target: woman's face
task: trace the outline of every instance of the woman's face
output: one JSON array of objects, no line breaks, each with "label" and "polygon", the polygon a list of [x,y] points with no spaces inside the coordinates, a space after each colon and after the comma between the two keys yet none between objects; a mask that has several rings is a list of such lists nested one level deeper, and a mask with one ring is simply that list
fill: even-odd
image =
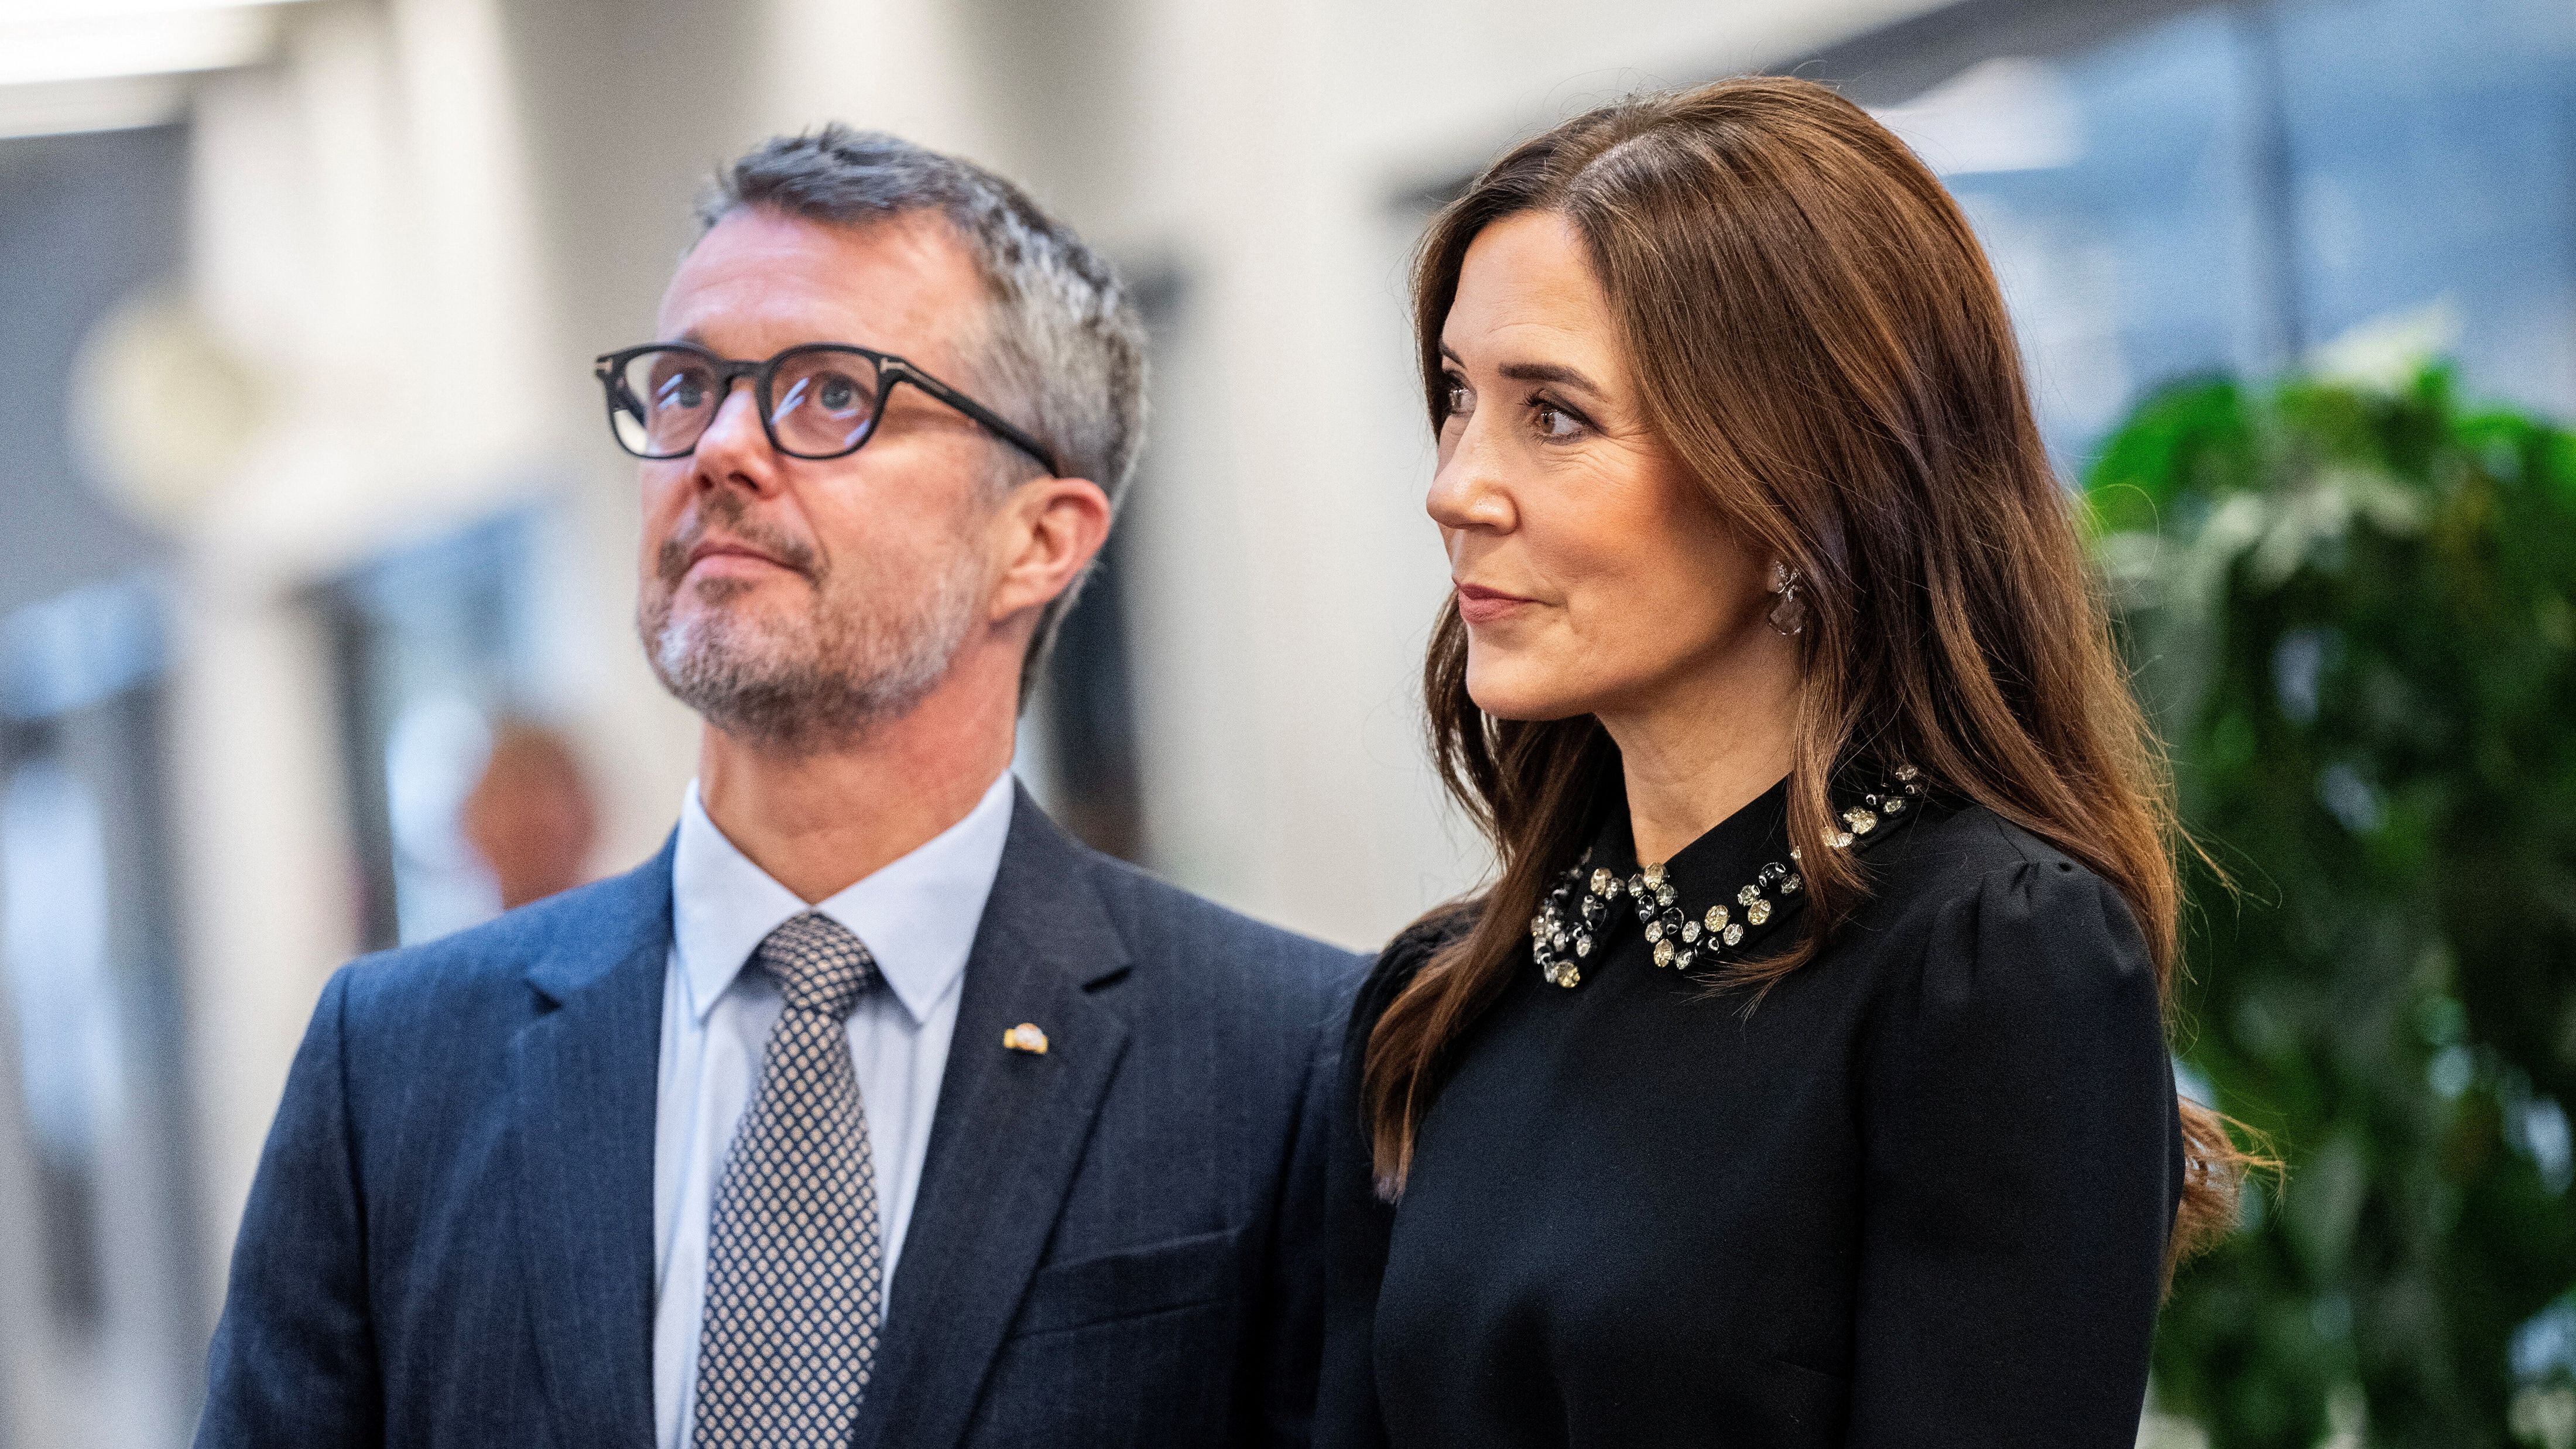
[{"label": "woman's face", "polygon": [[1575,230],[1559,213],[1518,214],[1487,226],[1470,245],[1441,338],[1448,397],[1427,509],[1441,530],[1469,639],[1467,689],[1479,708],[1496,717],[1529,720],[1653,713],[1743,654],[1787,645],[1764,621],[1769,569],[1731,537],[1699,485],[1647,425],[1618,325]]}]

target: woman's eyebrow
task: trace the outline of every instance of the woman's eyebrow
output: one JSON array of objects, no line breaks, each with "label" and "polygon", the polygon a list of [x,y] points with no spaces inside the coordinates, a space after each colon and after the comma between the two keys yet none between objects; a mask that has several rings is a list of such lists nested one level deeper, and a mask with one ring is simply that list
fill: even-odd
[{"label": "woman's eyebrow", "polygon": [[[1608,397],[1607,391],[1578,369],[1558,364],[1538,363],[1512,363],[1497,369],[1505,378],[1517,381],[1554,383],[1583,391],[1606,401]],[[1453,348],[1445,342],[1438,346],[1439,356],[1463,369],[1466,365]]]},{"label": "woman's eyebrow", "polygon": [[1583,391],[1606,400],[1607,392],[1582,372],[1574,368],[1557,364],[1535,363],[1516,363],[1505,365],[1498,369],[1502,376],[1516,381],[1554,383]]}]

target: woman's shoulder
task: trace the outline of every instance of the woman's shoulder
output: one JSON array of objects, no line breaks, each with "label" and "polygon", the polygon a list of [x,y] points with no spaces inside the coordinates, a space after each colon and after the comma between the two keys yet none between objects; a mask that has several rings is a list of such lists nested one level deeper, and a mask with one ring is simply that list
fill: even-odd
[{"label": "woman's shoulder", "polygon": [[1915,835],[1874,873],[1875,896],[1854,918],[1867,936],[1911,947],[1895,953],[1893,984],[1924,1008],[1981,1001],[1997,1006],[2033,1008],[2107,997],[2153,1002],[2158,994],[2151,952],[2130,901],[2116,885],[2065,849],[1979,805],[1968,804],[1918,820]]},{"label": "woman's shoulder", "polygon": [[1880,859],[1871,861],[1875,912],[1885,926],[1897,924],[1893,918],[1940,911],[1989,896],[2018,896],[2051,913],[2091,908],[2105,895],[2118,901],[2120,892],[2092,868],[2054,842],[2008,820],[1983,805],[1968,803],[1925,814],[1905,841],[1891,840]]}]

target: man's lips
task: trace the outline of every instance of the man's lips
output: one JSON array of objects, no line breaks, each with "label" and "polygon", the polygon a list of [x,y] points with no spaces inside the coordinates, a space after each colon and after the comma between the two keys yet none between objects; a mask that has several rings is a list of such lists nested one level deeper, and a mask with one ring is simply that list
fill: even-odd
[{"label": "man's lips", "polygon": [[1460,616],[1471,625],[1498,620],[1536,601],[1480,585],[1460,583],[1455,586]]},{"label": "man's lips", "polygon": [[697,572],[703,564],[712,572],[745,573],[767,568],[794,571],[791,565],[773,555],[741,543],[710,540],[699,544],[689,552],[685,572]]}]

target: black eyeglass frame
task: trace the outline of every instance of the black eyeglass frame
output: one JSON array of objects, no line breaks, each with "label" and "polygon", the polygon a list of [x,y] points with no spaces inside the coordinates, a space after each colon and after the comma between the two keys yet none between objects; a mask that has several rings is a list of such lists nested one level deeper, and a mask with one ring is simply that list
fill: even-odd
[{"label": "black eyeglass frame", "polygon": [[[874,437],[894,387],[908,383],[948,406],[1041,464],[1052,477],[1063,473],[1049,449],[987,407],[899,356],[849,344],[823,343],[798,344],[759,362],[729,359],[694,343],[651,343],[622,349],[595,358],[595,375],[603,387],[612,437],[630,455],[657,462],[691,455],[700,439],[693,439],[688,449],[667,453],[641,452],[627,444],[616,423],[625,368],[635,357],[654,352],[683,352],[704,359],[714,371],[717,400],[706,421],[710,426],[737,379],[750,378],[756,410],[769,443],[780,454],[814,462],[852,455]],[[826,453],[800,453],[781,442],[772,417],[772,382],[781,363],[790,358],[815,353],[848,354],[868,360],[877,377],[875,406],[850,446]]]}]

